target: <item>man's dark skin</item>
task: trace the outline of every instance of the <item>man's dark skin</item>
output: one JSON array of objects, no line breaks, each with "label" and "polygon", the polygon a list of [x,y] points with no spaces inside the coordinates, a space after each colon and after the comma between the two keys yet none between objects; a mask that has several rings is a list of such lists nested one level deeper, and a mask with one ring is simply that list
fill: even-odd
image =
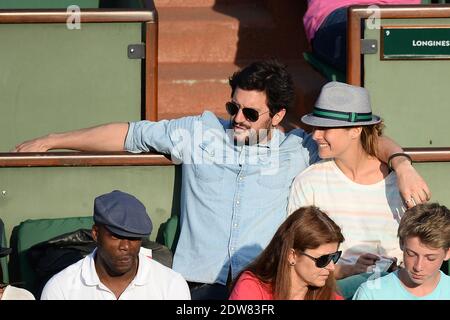
[{"label": "man's dark skin", "polygon": [[132,281],[136,275],[139,263],[138,256],[142,241],[142,238],[138,238],[122,237],[111,232],[102,225],[94,225],[92,229],[92,235],[97,244],[97,251],[95,257],[95,266],[97,274],[101,282],[113,292],[118,299]]}]

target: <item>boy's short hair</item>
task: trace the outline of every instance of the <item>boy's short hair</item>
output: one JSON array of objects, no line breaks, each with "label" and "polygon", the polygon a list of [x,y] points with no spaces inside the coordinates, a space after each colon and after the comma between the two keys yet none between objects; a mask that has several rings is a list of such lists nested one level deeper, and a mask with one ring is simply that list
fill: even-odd
[{"label": "boy's short hair", "polygon": [[402,246],[406,238],[411,237],[418,237],[424,244],[433,248],[442,248],[446,250],[450,248],[450,211],[447,207],[439,205],[438,203],[431,203],[427,204],[420,204],[407,210],[401,219],[398,231],[398,236]]}]

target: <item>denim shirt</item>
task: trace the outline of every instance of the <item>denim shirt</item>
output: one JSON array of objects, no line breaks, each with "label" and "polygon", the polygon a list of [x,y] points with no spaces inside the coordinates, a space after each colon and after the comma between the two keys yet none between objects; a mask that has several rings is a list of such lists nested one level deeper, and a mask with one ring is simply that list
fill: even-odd
[{"label": "denim shirt", "polygon": [[233,140],[230,122],[217,118],[213,113],[206,111],[202,115],[155,122],[143,121],[130,123],[125,145],[126,150],[133,152],[147,152],[152,150],[171,155],[173,162],[182,164],[180,234],[172,268],[183,275],[187,281],[225,284],[230,267],[233,278],[265,248],[279,226],[286,217],[288,197],[291,184],[296,175],[318,160],[317,147],[311,137],[302,130],[296,129],[287,134],[275,129],[269,142],[264,144],[236,145]]}]

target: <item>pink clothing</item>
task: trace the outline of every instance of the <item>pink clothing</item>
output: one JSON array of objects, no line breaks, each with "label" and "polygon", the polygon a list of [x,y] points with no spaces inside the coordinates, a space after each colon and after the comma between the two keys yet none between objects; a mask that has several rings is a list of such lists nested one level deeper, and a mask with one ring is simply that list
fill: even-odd
[{"label": "pink clothing", "polygon": [[273,296],[271,286],[260,281],[252,272],[246,271],[239,278],[228,300],[273,300]]},{"label": "pink clothing", "polygon": [[329,14],[331,14],[335,10],[339,8],[346,7],[353,5],[391,5],[404,4],[402,5],[420,4],[422,0],[308,0],[308,8],[303,18],[304,25],[307,37],[310,42],[312,40],[316,32]]},{"label": "pink clothing", "polygon": [[[239,278],[228,300],[274,300],[273,297],[271,285],[265,283],[261,281],[252,273],[248,271],[244,271]],[[335,300],[343,300],[343,297],[337,294],[335,296]]]}]

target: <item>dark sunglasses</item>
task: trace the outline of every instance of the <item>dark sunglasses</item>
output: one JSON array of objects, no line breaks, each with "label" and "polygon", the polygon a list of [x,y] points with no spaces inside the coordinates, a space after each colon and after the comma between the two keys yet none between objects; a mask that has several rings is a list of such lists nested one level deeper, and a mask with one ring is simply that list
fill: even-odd
[{"label": "dark sunglasses", "polygon": [[[243,106],[242,111],[242,112],[244,116],[247,120],[251,122],[255,122],[258,121],[260,115],[270,112],[270,110],[262,113],[260,113],[256,110],[252,108],[244,107]],[[241,106],[235,102],[231,101],[226,103],[226,109],[227,111],[230,116],[234,116],[238,113]]]},{"label": "dark sunglasses", "polygon": [[342,253],[342,251],[338,251],[330,254],[324,255],[323,255],[317,258],[311,256],[303,252],[298,252],[302,255],[306,256],[315,261],[315,265],[319,268],[323,268],[327,266],[332,260],[335,265],[338,261]]}]

